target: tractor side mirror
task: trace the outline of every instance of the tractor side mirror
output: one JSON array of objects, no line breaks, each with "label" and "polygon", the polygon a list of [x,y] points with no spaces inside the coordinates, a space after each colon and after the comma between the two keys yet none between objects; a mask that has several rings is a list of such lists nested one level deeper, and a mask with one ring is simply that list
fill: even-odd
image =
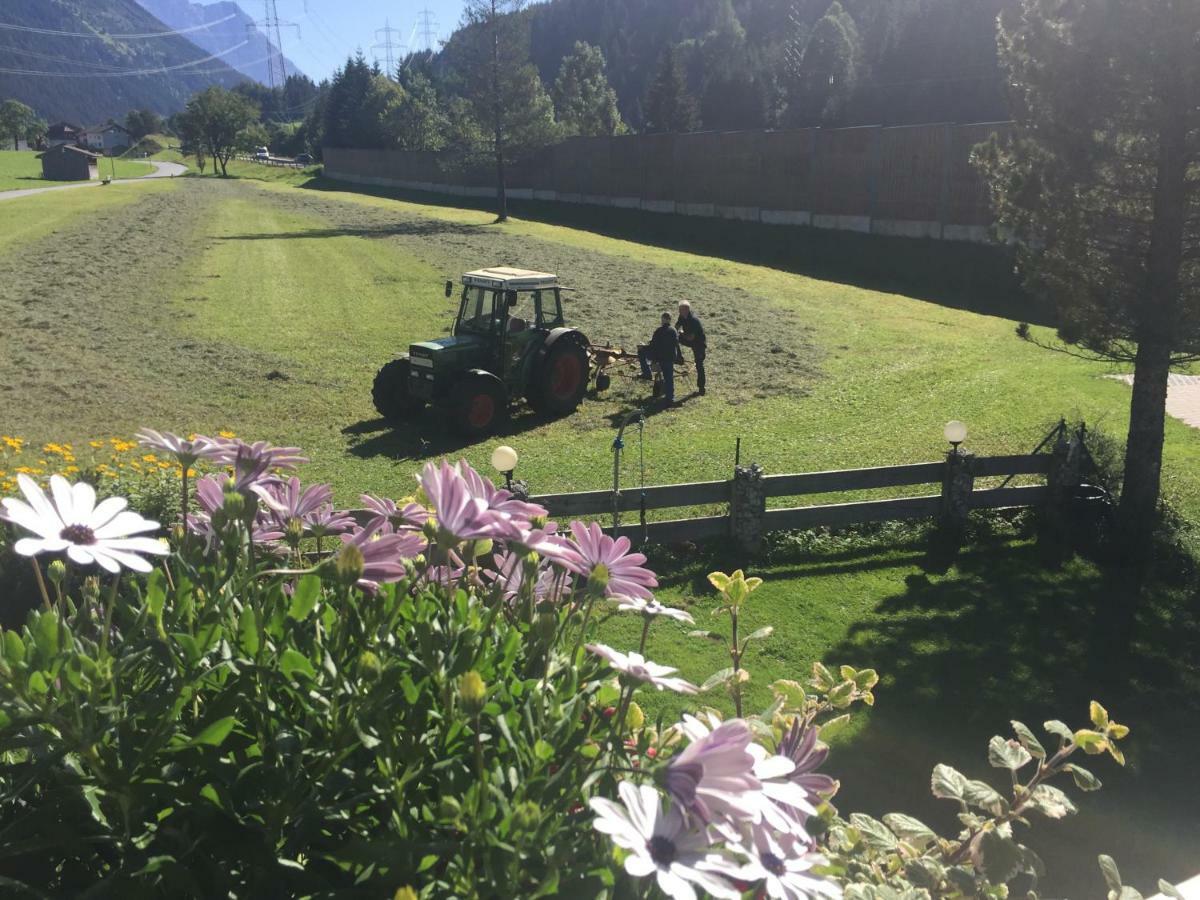
[{"label": "tractor side mirror", "polygon": [[452,280],[447,280],[445,283],[445,298],[451,298],[453,295],[454,284]]},{"label": "tractor side mirror", "polygon": [[505,291],[505,302],[507,307],[511,308],[516,306],[518,302],[518,296],[516,291]]}]

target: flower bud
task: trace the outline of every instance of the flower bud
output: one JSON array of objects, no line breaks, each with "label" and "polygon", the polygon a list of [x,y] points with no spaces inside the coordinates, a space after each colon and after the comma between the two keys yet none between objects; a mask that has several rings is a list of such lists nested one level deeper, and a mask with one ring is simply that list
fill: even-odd
[{"label": "flower bud", "polygon": [[625,719],[625,725],[629,731],[638,731],[645,725],[645,714],[639,705],[635,702],[631,702],[627,711]]},{"label": "flower bud", "polygon": [[378,655],[370,651],[364,651],[359,657],[357,663],[358,674],[365,681],[373,682],[378,681],[382,673],[382,666]]},{"label": "flower bud", "polygon": [[552,607],[548,610],[542,608],[551,604],[540,604],[535,622],[535,628],[539,638],[548,643],[555,637],[558,627],[558,617]]},{"label": "flower bud", "polygon": [[88,576],[85,580],[82,587],[82,593],[85,600],[94,604],[99,599],[100,591],[99,579],[95,576]]},{"label": "flower bud", "polygon": [[589,575],[587,582],[587,587],[589,591],[599,596],[603,594],[609,583],[609,569],[604,563],[598,563]]},{"label": "flower bud", "polygon": [[345,544],[337,555],[335,561],[337,577],[342,584],[350,587],[363,577],[365,566],[364,558],[361,550],[355,544]]},{"label": "flower bud", "polygon": [[532,529],[540,530],[545,528],[548,523],[548,515],[537,515],[530,518],[530,525]]},{"label": "flower bud", "polygon": [[293,549],[297,547],[304,535],[304,524],[298,517],[292,517],[288,522],[285,531],[285,540]]},{"label": "flower bud", "polygon": [[537,803],[527,800],[517,805],[513,814],[513,825],[516,830],[526,832],[536,829],[542,819],[542,812]]},{"label": "flower bud", "polygon": [[430,541],[436,540],[438,533],[438,527],[432,515],[422,524],[422,534]]},{"label": "flower bud", "polygon": [[487,687],[479,673],[473,670],[461,676],[459,680],[459,696],[465,710],[469,715],[478,715],[483,708],[487,692]]},{"label": "flower bud", "polygon": [[232,520],[240,518],[246,509],[246,499],[241,492],[236,489],[235,482],[231,479],[227,479],[224,485],[222,507],[223,512]]},{"label": "flower bud", "polygon": [[47,567],[47,577],[49,581],[56,585],[60,585],[65,578],[67,571],[65,563],[62,560],[56,559],[51,561]]},{"label": "flower bud", "polygon": [[397,889],[392,900],[419,900],[419,897],[416,891],[410,886],[405,886]]},{"label": "flower bud", "polygon": [[483,539],[474,542],[474,554],[476,559],[483,557],[492,552],[495,543],[490,539]]},{"label": "flower bud", "polygon": [[182,544],[186,537],[187,532],[183,524],[175,524],[171,530],[171,540],[177,545]]}]

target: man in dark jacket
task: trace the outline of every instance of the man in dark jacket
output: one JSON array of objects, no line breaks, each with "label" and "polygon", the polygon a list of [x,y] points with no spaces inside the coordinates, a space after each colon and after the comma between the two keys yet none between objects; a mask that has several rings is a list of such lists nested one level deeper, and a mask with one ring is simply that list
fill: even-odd
[{"label": "man in dark jacket", "polygon": [[683,362],[677,333],[672,327],[669,313],[663,313],[660,326],[654,333],[648,346],[639,347],[638,352],[643,378],[648,380],[652,377],[650,365],[651,361],[658,362],[663,379],[665,402],[669,405],[674,405],[674,366],[676,361]]},{"label": "man in dark jacket", "polygon": [[706,395],[706,376],[704,364],[706,356],[706,336],[702,325],[699,319],[693,315],[689,302],[685,300],[680,302],[678,310],[679,314],[676,327],[680,335],[680,341],[684,346],[692,349],[695,365],[697,389],[700,395]]}]

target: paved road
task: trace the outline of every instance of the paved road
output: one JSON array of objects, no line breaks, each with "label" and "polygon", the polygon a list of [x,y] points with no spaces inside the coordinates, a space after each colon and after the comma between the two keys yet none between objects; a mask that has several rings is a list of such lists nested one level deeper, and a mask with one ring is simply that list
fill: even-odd
[{"label": "paved road", "polygon": [[[1200,429],[1200,376],[1193,376],[1171,373],[1168,379],[1168,391],[1166,407],[1168,413],[1188,425]],[[1120,376],[1110,376],[1132,385],[1133,375],[1122,375]]]},{"label": "paved road", "polygon": [[[15,199],[21,197],[39,194],[46,192],[102,186],[103,181],[93,181],[73,183],[46,187],[0,192],[0,200]],[[118,179],[113,183],[127,183],[159,178],[172,177],[186,173],[187,167],[181,164],[170,162],[146,161],[155,168],[151,174],[132,179]]]}]

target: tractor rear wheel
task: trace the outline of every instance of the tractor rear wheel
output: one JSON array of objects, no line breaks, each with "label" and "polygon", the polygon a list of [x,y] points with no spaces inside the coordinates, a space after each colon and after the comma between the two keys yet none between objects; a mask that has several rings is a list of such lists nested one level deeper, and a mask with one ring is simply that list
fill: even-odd
[{"label": "tractor rear wheel", "polygon": [[502,384],[496,377],[479,374],[467,374],[456,383],[450,392],[449,405],[451,424],[458,433],[468,437],[481,437],[490,434],[498,422],[507,414],[507,396]]},{"label": "tractor rear wheel", "polygon": [[410,364],[408,358],[400,358],[385,364],[378,372],[374,380],[372,391],[372,398],[376,409],[383,418],[391,420],[401,420],[409,418],[421,412],[425,405],[423,400],[410,396],[408,387],[410,370]]},{"label": "tractor rear wheel", "polygon": [[554,415],[564,415],[572,412],[578,407],[586,392],[589,379],[589,361],[586,349],[574,340],[556,342],[535,373],[530,397],[531,403],[538,411]]}]

